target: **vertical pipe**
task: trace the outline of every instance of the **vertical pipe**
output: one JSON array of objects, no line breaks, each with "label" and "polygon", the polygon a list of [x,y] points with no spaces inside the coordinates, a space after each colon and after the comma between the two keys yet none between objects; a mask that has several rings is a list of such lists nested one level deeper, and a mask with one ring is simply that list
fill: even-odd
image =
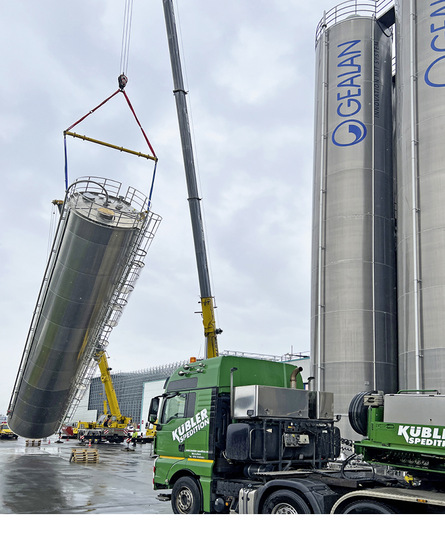
[{"label": "vertical pipe", "polygon": [[316,389],[320,391],[324,390],[324,370],[322,354],[322,341],[325,335],[322,335],[324,306],[323,301],[323,289],[322,285],[324,276],[323,271],[324,245],[323,236],[325,225],[323,214],[324,208],[326,173],[325,147],[326,137],[326,115],[327,75],[327,40],[326,13],[324,11],[322,57],[322,73],[321,114],[321,122],[320,163],[320,181],[319,204],[319,218],[318,263],[318,290],[317,294],[318,302],[317,333],[318,337],[317,342],[317,353],[316,357],[318,360],[316,363],[317,369],[316,376],[317,380]]},{"label": "vertical pipe", "polygon": [[371,75],[372,73],[371,104],[371,151],[371,169],[372,175],[371,186],[371,221],[372,225],[371,230],[371,252],[372,268],[371,272],[372,284],[372,326],[373,330],[372,334],[373,340],[372,350],[373,370],[373,390],[377,389],[376,350],[376,296],[375,292],[376,288],[376,274],[375,270],[376,266],[375,255],[375,228],[375,184],[376,180],[375,165],[375,77],[375,49],[376,45],[375,38],[375,24],[372,28],[371,44],[372,43],[371,53],[373,57]]},{"label": "vertical pipe", "polygon": [[416,0],[410,0],[410,99],[411,133],[411,162],[412,218],[412,245],[413,287],[414,321],[415,361],[415,373],[416,389],[422,389],[421,375],[420,352],[420,338],[419,293],[419,251],[418,213],[419,215],[417,185],[418,181],[417,170],[417,143],[416,112],[415,108],[416,100],[417,70],[415,57],[416,45],[416,34],[415,30],[416,16]]}]

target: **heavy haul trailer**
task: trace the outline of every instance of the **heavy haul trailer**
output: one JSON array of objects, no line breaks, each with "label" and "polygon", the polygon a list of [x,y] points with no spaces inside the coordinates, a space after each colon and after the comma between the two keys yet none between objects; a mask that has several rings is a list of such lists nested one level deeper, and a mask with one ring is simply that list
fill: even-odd
[{"label": "heavy haul trailer", "polygon": [[[178,369],[167,381],[163,395],[152,399],[149,420],[158,419],[154,450],[156,457],[153,482],[154,490],[172,490],[158,496],[162,500],[171,500],[174,513],[374,513],[445,512],[445,498],[443,477],[445,456],[445,428],[437,424],[445,398],[438,395],[409,393],[387,396],[360,392],[350,404],[350,425],[360,434],[367,433],[367,438],[355,444],[356,455],[340,461],[341,441],[333,411],[333,394],[304,390],[299,368],[292,364],[228,356],[206,360]],[[405,423],[406,419],[419,420],[420,407],[429,425],[412,425]],[[386,420],[384,403],[389,406]],[[388,421],[396,416],[400,423]]]}]

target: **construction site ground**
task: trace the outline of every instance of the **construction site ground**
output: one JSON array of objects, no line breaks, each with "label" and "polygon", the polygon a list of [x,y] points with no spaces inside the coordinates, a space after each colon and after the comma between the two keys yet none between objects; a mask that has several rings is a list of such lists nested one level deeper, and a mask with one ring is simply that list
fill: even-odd
[{"label": "construction site ground", "polygon": [[56,436],[32,444],[22,439],[0,441],[0,514],[172,514],[170,503],[156,500],[157,493],[152,490],[153,466],[154,461],[151,444],[137,444],[135,448],[120,444],[93,444],[92,448],[97,449],[97,461],[89,453],[87,462],[74,462],[72,455],[74,450],[87,449],[87,445],[81,446],[77,440],[62,440],[60,444]]}]

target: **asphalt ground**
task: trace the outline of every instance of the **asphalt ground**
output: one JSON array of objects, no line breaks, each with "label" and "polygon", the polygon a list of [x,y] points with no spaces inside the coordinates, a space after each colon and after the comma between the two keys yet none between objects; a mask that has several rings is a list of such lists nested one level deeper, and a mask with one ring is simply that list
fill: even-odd
[{"label": "asphalt ground", "polygon": [[58,438],[55,436],[41,441],[40,446],[27,447],[25,439],[7,440],[0,440],[0,514],[172,514],[170,503],[156,500],[157,493],[152,490],[153,464],[152,444],[137,444],[134,448],[121,444],[103,444],[93,445],[98,451],[98,462],[71,462],[72,449],[81,449],[86,447],[79,444],[77,440],[57,442]]},{"label": "asphalt ground", "polygon": [[[298,520],[259,516],[215,515],[177,516],[172,513],[170,503],[158,501],[152,487],[153,466],[154,458],[151,444],[137,444],[135,448],[124,445],[106,444],[94,445],[98,450],[98,463],[80,463],[70,461],[73,449],[84,449],[76,440],[58,442],[55,436],[41,442],[40,446],[27,447],[24,439],[12,440],[0,440],[0,528],[3,544],[61,544],[65,546],[94,545],[98,544],[123,546],[129,543],[177,545],[183,542],[202,543],[209,540],[213,546],[224,546],[247,539],[256,546],[270,546],[278,541],[296,541],[313,542],[314,538],[328,540],[334,546],[344,544],[347,528],[353,537],[358,529],[369,528],[370,521],[356,515],[345,527],[345,520],[337,516],[298,516]],[[410,522],[405,520],[406,528],[412,533]],[[408,541],[404,544],[415,544],[420,541]],[[96,513],[96,518],[87,517]]]}]

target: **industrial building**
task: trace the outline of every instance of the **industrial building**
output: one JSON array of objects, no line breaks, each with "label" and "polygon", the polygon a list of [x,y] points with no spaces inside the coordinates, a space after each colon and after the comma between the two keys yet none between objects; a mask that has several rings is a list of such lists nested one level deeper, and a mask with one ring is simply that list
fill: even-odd
[{"label": "industrial building", "polygon": [[[131,372],[123,372],[112,374],[112,378],[113,384],[122,414],[131,417],[136,424],[145,424],[147,417],[149,404],[152,397],[162,393],[165,380],[171,375],[173,371],[183,364],[179,362],[162,366],[158,366],[148,369]],[[102,415],[104,408],[104,391],[102,382],[100,377],[94,377],[91,381],[88,396],[88,410],[93,410],[97,412],[97,416]]]}]

